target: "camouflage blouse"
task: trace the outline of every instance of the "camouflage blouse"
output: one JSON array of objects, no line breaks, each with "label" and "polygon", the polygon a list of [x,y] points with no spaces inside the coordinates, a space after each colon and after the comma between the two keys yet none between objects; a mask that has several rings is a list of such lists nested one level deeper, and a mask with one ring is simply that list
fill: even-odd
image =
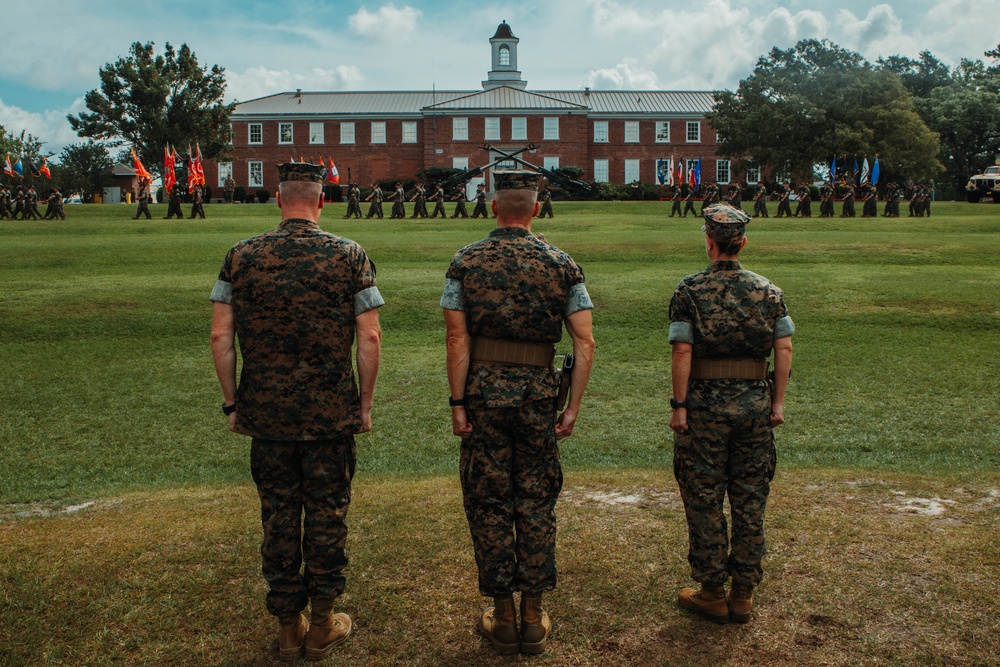
[{"label": "camouflage blouse", "polygon": [[[519,226],[494,229],[487,238],[467,246],[456,253],[447,272],[441,308],[465,312],[469,336],[484,336],[537,343],[556,343],[561,340],[564,318],[578,311],[593,308],[585,283],[583,272],[569,255]],[[472,407],[518,407],[523,401],[555,397],[558,389],[550,368],[471,362],[466,387],[466,396]]]},{"label": "camouflage blouse", "polygon": [[765,278],[742,268],[738,261],[713,262],[705,271],[686,277],[679,282],[670,303],[670,318],[669,343],[684,342],[692,344],[694,357],[711,359],[740,358],[764,359],[769,356],[774,340],[794,334],[794,325],[787,312],[782,291]]},{"label": "camouflage blouse", "polygon": [[360,425],[360,400],[352,366],[352,349],[357,315],[385,304],[375,284],[375,267],[358,243],[322,231],[313,221],[294,219],[285,221],[276,229],[237,244],[227,254],[210,300],[232,304],[243,365],[236,397],[238,429],[252,436],[280,440],[313,440],[358,432]]}]

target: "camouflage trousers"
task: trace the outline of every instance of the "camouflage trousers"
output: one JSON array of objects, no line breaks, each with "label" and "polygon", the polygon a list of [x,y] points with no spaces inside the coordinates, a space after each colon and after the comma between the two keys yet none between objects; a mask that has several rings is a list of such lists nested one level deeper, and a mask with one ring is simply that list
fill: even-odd
[{"label": "camouflage trousers", "polygon": [[515,591],[538,593],[555,589],[557,574],[555,555],[556,526],[555,507],[563,479],[554,429],[555,418],[552,399],[528,402],[517,408],[469,409],[469,416],[474,426],[473,434],[461,442],[460,471],[465,511],[469,523],[479,576],[479,589],[483,596],[505,595]]},{"label": "camouflage trousers", "polygon": [[[765,549],[764,513],[777,462],[772,429],[769,424],[770,398],[765,381],[725,380],[721,381],[692,381],[688,393],[688,432],[674,434],[674,471],[684,504],[689,534],[689,559],[693,579],[703,584],[722,585],[730,578],[741,583],[756,586],[764,576],[761,564]],[[724,502],[728,494],[733,528],[730,536],[724,511]]]},{"label": "camouflage trousers", "polygon": [[263,538],[261,547],[262,571],[269,587],[265,602],[269,613],[281,617],[292,616],[305,608],[309,598],[324,599],[336,598],[344,591],[346,580],[342,573],[348,562],[345,547],[347,535],[346,516],[351,498],[351,484],[356,464],[354,436],[319,441],[279,441],[254,438],[251,447],[251,472],[260,497]]}]

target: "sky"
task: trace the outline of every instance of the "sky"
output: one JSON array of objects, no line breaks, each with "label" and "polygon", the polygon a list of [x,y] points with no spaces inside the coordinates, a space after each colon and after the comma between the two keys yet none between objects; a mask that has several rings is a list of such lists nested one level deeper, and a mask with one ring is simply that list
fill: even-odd
[{"label": "sky", "polygon": [[491,67],[489,39],[504,19],[519,39],[518,65],[529,90],[627,89],[690,90],[735,89],[773,47],[786,49],[805,38],[825,39],[872,60],[897,54],[915,58],[925,49],[952,67],[963,58],[980,59],[1000,42],[1000,0],[911,0],[875,3],[849,0],[820,3],[797,0],[520,0],[481,2],[467,0],[385,1],[327,0],[268,1],[242,0],[134,0],[126,4],[104,0],[37,0],[5,3],[3,24],[38,28],[7,31],[0,45],[0,124],[9,132],[29,131],[44,141],[43,151],[59,153],[64,145],[80,141],[65,118],[84,110],[84,93],[99,87],[99,68],[126,54],[132,42],[154,42],[156,53],[163,53],[165,43],[189,45],[203,66],[217,64],[225,69],[228,101],[252,99],[283,91],[376,90],[478,90]]}]

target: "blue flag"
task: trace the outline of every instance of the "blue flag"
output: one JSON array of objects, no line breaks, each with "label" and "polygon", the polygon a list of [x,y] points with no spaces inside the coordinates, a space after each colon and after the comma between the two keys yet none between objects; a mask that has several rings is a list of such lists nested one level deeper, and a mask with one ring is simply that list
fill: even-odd
[{"label": "blue flag", "polygon": [[836,156],[834,156],[831,163],[830,172],[830,179],[831,183],[836,183],[837,163]]},{"label": "blue flag", "polygon": [[878,156],[876,156],[872,169],[871,178],[871,183],[876,186],[879,178],[880,170]]},{"label": "blue flag", "polygon": [[852,178],[852,183],[856,184],[859,173],[859,167],[856,155],[855,154],[854,162],[854,166]]},{"label": "blue flag", "polygon": [[23,178],[24,173],[21,156],[19,155],[18,159],[13,166],[14,171],[19,178]]},{"label": "blue flag", "polygon": [[701,181],[701,157],[699,157],[696,165],[695,166],[694,175],[695,185],[700,185]]}]

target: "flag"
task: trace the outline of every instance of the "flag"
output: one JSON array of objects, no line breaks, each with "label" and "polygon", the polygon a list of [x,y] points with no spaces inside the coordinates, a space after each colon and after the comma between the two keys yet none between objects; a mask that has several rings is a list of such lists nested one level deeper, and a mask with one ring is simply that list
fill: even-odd
[{"label": "flag", "polygon": [[171,151],[168,144],[164,149],[164,159],[163,182],[165,191],[169,196],[177,182],[175,170],[175,162],[176,154]]},{"label": "flag", "polygon": [[38,168],[34,163],[29,155],[27,158],[27,169],[32,175],[36,177],[40,177],[41,173]]},{"label": "flag", "polygon": [[872,167],[871,178],[872,185],[877,185],[880,173],[880,168],[879,163],[878,156],[876,155],[874,163]]},{"label": "flag", "polygon": [[13,170],[19,178],[23,178],[24,170],[23,171],[22,159],[20,155],[17,160],[13,166]]},{"label": "flag", "polygon": [[700,185],[701,179],[701,157],[699,157],[697,162],[694,167],[691,173],[691,183],[692,187],[696,187]]},{"label": "flag", "polygon": [[188,189],[192,190],[197,186],[206,184],[205,183],[200,147],[196,142],[196,150],[192,151],[189,144],[188,151],[189,158],[187,163],[188,171]]},{"label": "flag", "polygon": [[674,171],[675,159],[673,154],[670,159],[670,167],[668,171],[668,181],[667,185],[671,187],[675,185]]},{"label": "flag", "polygon": [[51,172],[47,164],[47,158],[43,156],[42,159],[42,165],[39,169],[40,175],[43,175],[50,179],[52,178]]},{"label": "flag", "polygon": [[11,177],[16,176],[11,162],[9,153],[7,153],[4,164],[3,173]]},{"label": "flag", "polygon": [[684,158],[681,158],[676,164],[675,168],[676,178],[675,180],[677,184],[683,184],[685,181],[685,170],[684,166],[685,162]]},{"label": "flag", "polygon": [[830,172],[830,179],[831,183],[836,183],[837,163],[836,156],[834,156],[831,163]]},{"label": "flag", "polygon": [[860,184],[864,184],[868,182],[869,176],[869,164],[866,155],[863,160],[860,178]]},{"label": "flag", "polygon": [[339,185],[340,181],[339,173],[336,167],[334,162],[331,157],[329,160],[329,165],[328,178],[331,184]]},{"label": "flag", "polygon": [[131,150],[131,155],[133,159],[133,165],[136,176],[141,179],[145,179],[147,181],[152,181],[153,178],[151,173],[147,171],[145,167],[142,164],[133,147]]},{"label": "flag", "polygon": [[859,165],[855,154],[854,161],[854,166],[852,174],[852,184],[856,185],[859,182],[857,181],[859,174]]}]

